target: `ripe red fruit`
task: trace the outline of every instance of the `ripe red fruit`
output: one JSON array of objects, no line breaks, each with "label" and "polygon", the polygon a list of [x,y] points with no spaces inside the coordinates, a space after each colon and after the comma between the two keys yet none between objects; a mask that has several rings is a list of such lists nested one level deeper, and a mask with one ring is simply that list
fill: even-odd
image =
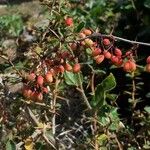
[{"label": "ripe red fruit", "polygon": [[72,70],[72,66],[68,63],[66,63],[64,67],[66,71],[71,71]]},{"label": "ripe red fruit", "polygon": [[61,53],[61,58],[64,59],[68,58],[70,54],[69,53],[68,51],[65,51]]},{"label": "ripe red fruit", "polygon": [[48,83],[52,83],[53,81],[53,77],[51,72],[48,72],[45,76],[45,78]]},{"label": "ripe red fruit", "polygon": [[95,57],[95,60],[97,64],[101,64],[99,63],[103,62],[104,58],[105,58],[104,55],[99,55]]},{"label": "ripe red fruit", "polygon": [[84,29],[83,32],[86,36],[87,34],[87,36],[92,34],[91,30],[87,29]]},{"label": "ripe red fruit", "polygon": [[32,90],[28,89],[24,89],[23,92],[23,96],[28,99],[31,98]]},{"label": "ripe red fruit", "polygon": [[81,69],[81,65],[79,63],[75,63],[77,64],[74,64],[73,68],[73,72],[76,73],[80,72]]},{"label": "ripe red fruit", "polygon": [[35,92],[32,92],[31,97],[32,100],[35,101],[37,100],[37,92],[33,91]]},{"label": "ripe red fruit", "polygon": [[106,46],[110,45],[111,42],[110,41],[108,38],[104,38],[106,39],[103,39],[103,44]]},{"label": "ripe red fruit", "polygon": [[126,57],[129,58],[132,56],[132,52],[131,51],[127,51],[125,54]]},{"label": "ripe red fruit", "polygon": [[134,62],[130,60],[126,61],[128,62],[125,62],[123,67],[124,71],[128,72],[132,72],[136,70],[136,66],[135,62]]},{"label": "ripe red fruit", "polygon": [[66,26],[73,26],[73,19],[71,18],[66,18],[65,21]]},{"label": "ripe red fruit", "polygon": [[82,32],[80,32],[79,35],[80,38],[85,38],[87,36]]},{"label": "ripe red fruit", "polygon": [[111,59],[111,60],[113,64],[117,64],[119,60],[120,59],[116,56],[112,56]]},{"label": "ripe red fruit", "polygon": [[146,60],[147,64],[150,64],[150,56],[148,56]]},{"label": "ripe red fruit", "polygon": [[70,46],[70,47],[73,51],[77,49],[77,44],[76,43],[72,43]]},{"label": "ripe red fruit", "polygon": [[117,56],[122,56],[122,51],[120,49],[116,48],[115,47],[114,54]]},{"label": "ripe red fruit", "polygon": [[115,65],[119,67],[120,66],[123,64],[123,59],[119,59],[117,63]]},{"label": "ripe red fruit", "polygon": [[43,95],[40,91],[40,93],[37,93],[37,100],[38,102],[42,102],[43,100]]},{"label": "ripe red fruit", "polygon": [[65,69],[64,70],[64,66],[60,65],[58,67],[58,72],[63,73],[64,73]]},{"label": "ripe red fruit", "polygon": [[112,55],[111,54],[109,51],[104,50],[104,52],[103,53],[105,58],[110,59]]},{"label": "ripe red fruit", "polygon": [[48,93],[48,89],[45,87],[42,88],[43,93],[47,93],[46,94]]},{"label": "ripe red fruit", "polygon": [[40,74],[37,78],[37,84],[41,86],[42,86],[44,82],[44,79]]},{"label": "ripe red fruit", "polygon": [[100,48],[96,48],[92,50],[92,56],[96,56],[100,54],[102,51]]}]

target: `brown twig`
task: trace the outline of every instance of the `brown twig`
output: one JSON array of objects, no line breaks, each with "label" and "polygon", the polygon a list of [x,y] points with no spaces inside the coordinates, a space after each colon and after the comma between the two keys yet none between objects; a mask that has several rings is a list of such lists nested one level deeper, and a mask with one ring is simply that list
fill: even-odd
[{"label": "brown twig", "polygon": [[[123,41],[128,43],[137,44],[141,45],[150,46],[150,43],[141,42],[130,40],[116,36],[112,35],[108,35],[99,33],[94,33],[84,38],[78,39],[75,41],[82,41],[88,38],[104,37],[107,38],[114,38],[116,40]],[[72,41],[66,41],[66,43],[72,43],[76,40]]]}]

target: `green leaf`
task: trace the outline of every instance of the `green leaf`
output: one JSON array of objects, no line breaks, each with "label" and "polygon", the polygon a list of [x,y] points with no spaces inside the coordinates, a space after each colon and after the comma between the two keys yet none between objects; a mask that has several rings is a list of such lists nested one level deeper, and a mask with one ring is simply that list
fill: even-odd
[{"label": "green leaf", "polygon": [[81,73],[76,74],[78,73],[74,73],[66,71],[64,74],[64,77],[66,84],[71,85],[77,86],[81,84],[82,84],[83,80],[83,77]]},{"label": "green leaf", "polygon": [[105,78],[102,82],[103,83],[98,84],[95,91],[95,95],[93,96],[92,103],[93,107],[97,107],[99,108],[103,106],[106,102],[105,101],[107,92],[108,92],[114,88],[115,88],[116,84],[115,77],[114,78],[113,74],[111,74]]},{"label": "green leaf", "polygon": [[144,5],[145,7],[150,8],[150,0],[145,0]]},{"label": "green leaf", "polygon": [[12,140],[8,140],[6,144],[6,150],[16,150],[16,148],[15,144]]},{"label": "green leaf", "polygon": [[85,25],[85,24],[86,23],[82,22],[77,26],[76,31],[76,32],[80,32],[81,30]]},{"label": "green leaf", "polygon": [[116,100],[118,97],[118,95],[116,94],[108,94],[106,95],[108,99],[112,101],[116,101]]},{"label": "green leaf", "polygon": [[150,106],[147,106],[143,109],[150,114]]}]

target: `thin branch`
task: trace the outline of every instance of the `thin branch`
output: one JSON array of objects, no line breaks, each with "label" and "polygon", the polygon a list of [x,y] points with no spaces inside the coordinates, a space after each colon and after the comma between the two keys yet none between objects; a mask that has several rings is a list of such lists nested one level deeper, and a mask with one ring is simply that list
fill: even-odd
[{"label": "thin branch", "polygon": [[90,109],[91,111],[92,108],[85,94],[82,83],[80,74],[78,74],[80,85],[80,89],[78,88],[76,89],[80,92],[81,92],[83,99],[89,110]]},{"label": "thin branch", "polygon": [[99,33],[94,33],[84,38],[79,39],[71,41],[65,41],[68,43],[73,43],[75,41],[82,41],[88,38],[103,37],[116,39],[115,40],[123,41],[128,43],[137,44],[141,45],[150,46],[150,43],[141,42],[130,40],[116,36],[112,35],[108,35]]}]

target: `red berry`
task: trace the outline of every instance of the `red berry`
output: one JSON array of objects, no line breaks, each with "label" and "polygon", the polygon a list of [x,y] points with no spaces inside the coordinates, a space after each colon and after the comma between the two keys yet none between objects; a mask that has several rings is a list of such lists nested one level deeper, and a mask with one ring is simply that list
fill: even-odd
[{"label": "red berry", "polygon": [[72,43],[70,46],[73,51],[77,49],[77,44],[76,43]]},{"label": "red berry", "polygon": [[32,92],[31,97],[32,100],[35,101],[37,100],[37,92],[33,91],[35,92]]},{"label": "red berry", "polygon": [[64,73],[65,69],[64,70],[64,66],[60,65],[58,67],[58,72],[63,73]]},{"label": "red berry", "polygon": [[147,64],[150,64],[150,56],[148,56],[146,60]]},{"label": "red berry", "polygon": [[65,18],[65,22],[66,26],[73,26],[73,19],[71,18],[67,18],[66,20]]},{"label": "red berry", "polygon": [[119,60],[120,59],[116,56],[112,56],[111,59],[111,60],[113,64],[117,64]]},{"label": "red berry", "polygon": [[123,59],[119,59],[117,63],[115,65],[119,67],[120,66],[123,64]]},{"label": "red berry", "polygon": [[117,48],[115,48],[114,53],[116,56],[121,56],[122,54],[121,50]]},{"label": "red berry", "polygon": [[66,71],[71,71],[72,70],[72,66],[68,63],[66,63],[64,67]]},{"label": "red berry", "polygon": [[150,64],[147,64],[145,70],[148,72],[150,72]]},{"label": "red berry", "polygon": [[23,96],[26,98],[31,98],[32,90],[28,89],[24,89],[23,92]]},{"label": "red berry", "polygon": [[132,51],[127,51],[125,55],[127,58],[133,57],[132,56]]},{"label": "red berry", "polygon": [[130,62],[130,68],[131,72],[135,71],[136,70],[136,66],[135,62],[131,61]]},{"label": "red berry", "polygon": [[109,51],[104,50],[104,52],[103,53],[105,58],[110,59],[112,55],[111,54]]},{"label": "red berry", "polygon": [[91,30],[87,29],[84,29],[83,32],[86,36],[87,34],[87,36],[92,34]]},{"label": "red berry", "polygon": [[81,66],[78,62],[77,64],[74,64],[73,68],[73,72],[76,73],[80,72]]},{"label": "red berry", "polygon": [[48,72],[45,76],[45,78],[48,83],[52,83],[53,81],[53,77],[51,72]]},{"label": "red berry", "polygon": [[37,78],[37,84],[41,86],[42,86],[44,82],[44,79],[40,74]]},{"label": "red berry", "polygon": [[69,53],[68,51],[65,51],[61,53],[61,58],[64,59],[68,58],[70,54]]},{"label": "red berry", "polygon": [[27,77],[28,82],[29,81],[33,81],[36,77],[37,76],[33,73],[30,73]]},{"label": "red berry", "polygon": [[103,44],[106,46],[110,45],[110,40],[106,38],[104,39],[103,40]]},{"label": "red berry", "polygon": [[104,55],[97,55],[99,56],[95,57],[95,60],[97,64],[101,64],[99,63],[103,62],[104,58]]},{"label": "red berry", "polygon": [[126,62],[125,62],[123,67],[124,71],[128,72],[132,72],[136,70],[136,66],[135,62],[134,62],[130,60]]},{"label": "red berry", "polygon": [[42,91],[47,94],[48,92],[48,90],[45,86],[44,88],[43,86]]},{"label": "red berry", "polygon": [[102,50],[100,48],[96,48],[92,50],[92,56],[96,56],[100,54]]},{"label": "red berry", "polygon": [[82,32],[80,32],[79,35],[80,38],[85,38],[87,36]]}]

